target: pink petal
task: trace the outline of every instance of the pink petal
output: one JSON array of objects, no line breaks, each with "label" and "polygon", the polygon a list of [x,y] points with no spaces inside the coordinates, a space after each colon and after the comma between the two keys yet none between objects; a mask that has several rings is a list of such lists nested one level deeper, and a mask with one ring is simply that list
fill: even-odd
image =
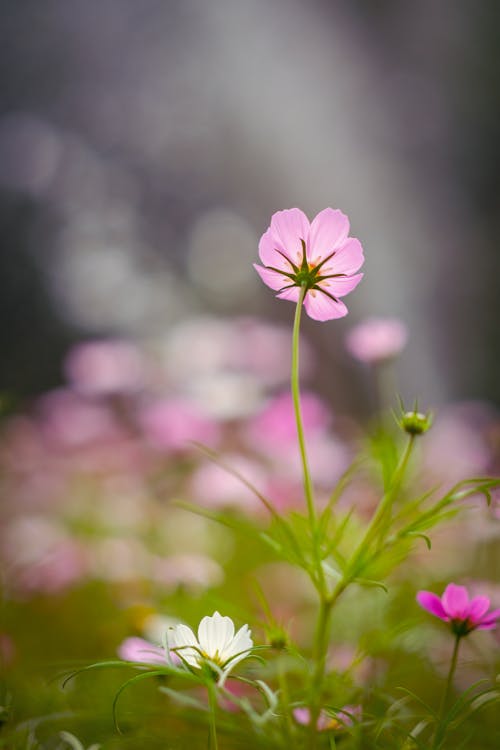
[{"label": "pink petal", "polygon": [[359,240],[355,238],[348,238],[344,244],[337,250],[335,254],[321,269],[321,274],[325,276],[331,274],[343,273],[349,275],[353,274],[360,268],[364,261],[363,249]]},{"label": "pink petal", "polygon": [[265,284],[274,290],[278,290],[292,283],[291,279],[277,272],[261,266],[257,264],[253,264],[255,269]]},{"label": "pink petal", "polygon": [[446,588],[442,597],[442,603],[445,611],[451,619],[465,619],[467,615],[468,603],[468,593],[465,587],[450,583]]},{"label": "pink petal", "polygon": [[479,624],[477,625],[477,629],[492,629],[496,627],[498,619],[500,618],[500,609],[496,609],[487,614],[486,614]]},{"label": "pink petal", "polygon": [[346,295],[354,289],[355,289],[363,277],[363,273],[352,276],[337,278],[326,279],[320,282],[319,283],[319,287],[327,289],[325,290],[336,297],[342,297]]},{"label": "pink petal", "polygon": [[478,623],[485,614],[490,606],[490,602],[489,598],[482,596],[474,597],[469,604],[466,616],[469,621],[474,624]]},{"label": "pink petal", "polygon": [[[259,256],[264,265],[270,266],[290,272],[293,270],[292,266],[290,261],[283,257],[282,253],[288,256],[288,253],[281,243],[277,243],[273,236],[271,228],[269,228],[262,236],[259,242]],[[280,253],[277,249],[277,244],[279,244]]]},{"label": "pink petal", "polygon": [[308,259],[310,263],[316,264],[344,244],[349,231],[349,221],[346,215],[337,209],[327,208],[317,214],[312,222],[309,234],[309,240],[307,250]]},{"label": "pink petal", "polygon": [[303,251],[301,240],[307,243],[310,227],[308,219],[300,209],[296,208],[280,211],[272,215],[270,228],[272,240],[277,244],[274,244],[296,263],[300,264],[302,260]]},{"label": "pink petal", "polygon": [[340,301],[336,302],[325,294],[318,290],[311,289],[306,293],[304,305],[309,316],[316,320],[323,321],[343,317],[347,315],[348,311],[344,303]]},{"label": "pink petal", "polygon": [[300,294],[300,289],[297,285],[290,288],[276,295],[280,299],[296,302],[298,301]]},{"label": "pink petal", "polygon": [[420,606],[427,611],[445,621],[450,620],[444,609],[440,598],[434,593],[427,591],[418,591],[416,599]]},{"label": "pink petal", "polygon": [[293,715],[295,720],[300,724],[305,725],[309,725],[311,716],[308,708],[299,707],[292,710]]},{"label": "pink petal", "polygon": [[118,649],[118,654],[122,660],[126,661],[150,664],[157,664],[164,665],[167,663],[163,649],[154,645],[143,639],[138,637],[128,637],[120,645]]}]

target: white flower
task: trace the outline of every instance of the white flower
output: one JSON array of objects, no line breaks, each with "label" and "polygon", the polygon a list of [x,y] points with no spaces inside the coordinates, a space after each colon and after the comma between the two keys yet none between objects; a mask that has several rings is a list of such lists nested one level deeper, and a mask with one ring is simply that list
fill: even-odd
[{"label": "white flower", "polygon": [[167,637],[168,648],[176,653],[188,665],[199,669],[206,663],[214,665],[220,670],[220,681],[222,685],[230,670],[240,661],[249,655],[253,646],[252,636],[247,624],[242,626],[236,634],[233,621],[228,617],[215,612],[212,616],[205,616],[201,621],[198,628],[198,638],[188,626],[180,624],[169,629]]}]

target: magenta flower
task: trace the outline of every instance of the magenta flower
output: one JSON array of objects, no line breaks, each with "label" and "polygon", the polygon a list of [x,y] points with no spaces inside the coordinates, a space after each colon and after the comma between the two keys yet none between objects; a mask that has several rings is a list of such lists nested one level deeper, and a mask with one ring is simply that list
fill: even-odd
[{"label": "magenta flower", "polygon": [[417,600],[421,607],[442,620],[451,624],[452,631],[458,636],[464,636],[476,629],[489,630],[495,628],[500,615],[500,609],[496,609],[489,612],[490,600],[484,596],[473,597],[470,601],[467,588],[450,583],[446,588],[441,598],[429,591],[420,591],[417,595]]},{"label": "magenta flower", "polygon": [[154,665],[164,666],[169,664],[180,665],[182,660],[172,651],[169,652],[169,658],[167,659],[165,649],[139,637],[127,637],[119,646],[117,651],[120,658],[125,661]]},{"label": "magenta flower", "polygon": [[165,665],[167,662],[164,649],[138,637],[128,637],[118,646],[118,654],[122,660],[132,662]]},{"label": "magenta flower", "polygon": [[[322,709],[319,714],[316,726],[317,731],[324,731],[341,730],[353,726],[355,722],[360,720],[362,710],[360,705],[346,705],[344,708],[338,711],[333,715]],[[292,712],[296,723],[307,726],[311,723],[311,714],[309,709],[305,707],[296,707]]]},{"label": "magenta flower", "polygon": [[407,341],[408,333],[406,326],[402,321],[392,318],[369,318],[354,327],[348,334],[346,338],[346,346],[351,355],[362,362],[370,364],[386,361],[398,355],[403,349]]},{"label": "magenta flower", "polygon": [[349,220],[341,211],[327,208],[320,212],[311,223],[300,209],[294,208],[275,213],[272,217],[270,226],[259,241],[259,256],[264,266],[253,264],[264,283],[277,292],[277,298],[298,302],[301,286],[305,287],[304,305],[309,316],[320,321],[343,317],[349,312],[341,299],[356,287],[364,274],[355,273],[364,262],[362,246],[358,239],[349,237]]}]

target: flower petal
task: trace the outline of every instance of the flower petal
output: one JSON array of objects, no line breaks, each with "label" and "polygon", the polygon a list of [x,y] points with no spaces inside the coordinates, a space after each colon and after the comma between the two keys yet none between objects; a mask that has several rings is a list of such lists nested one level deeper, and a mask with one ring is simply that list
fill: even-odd
[{"label": "flower petal", "polygon": [[436,616],[445,621],[450,620],[444,608],[440,598],[434,593],[427,591],[419,591],[416,597],[417,601],[421,607]]},{"label": "flower petal", "polygon": [[496,609],[486,614],[477,626],[477,629],[491,629],[495,628],[500,618],[500,609]]},{"label": "flower petal", "polygon": [[293,283],[290,278],[270,269],[261,266],[257,264],[253,264],[255,269],[265,284],[274,290],[279,290],[288,285]]},{"label": "flower petal", "polygon": [[363,249],[359,240],[355,238],[347,238],[340,248],[336,250],[335,255],[321,267],[321,275],[335,274],[340,273],[350,275],[356,272],[360,268],[364,261]]},{"label": "flower petal", "polygon": [[294,271],[290,260],[287,260],[289,254],[283,246],[281,242],[277,242],[270,227],[262,236],[259,242],[259,256],[262,262],[266,266],[270,266],[284,270],[288,272]]},{"label": "flower petal", "polygon": [[222,663],[224,664],[229,660],[231,660],[231,667],[246,657],[248,653],[253,646],[253,642],[251,636],[251,632],[248,627],[248,625],[243,625],[232,639],[220,653]]},{"label": "flower petal", "polygon": [[468,620],[473,624],[479,623],[487,611],[490,605],[490,601],[488,597],[483,596],[479,596],[472,599],[469,604],[466,615]]},{"label": "flower petal", "polygon": [[231,618],[222,616],[216,611],[212,617],[206,616],[201,620],[198,630],[198,640],[203,651],[211,658],[220,657],[227,645],[232,639],[234,635],[234,625]]},{"label": "flower petal", "polygon": [[299,298],[300,294],[300,287],[294,286],[276,295],[280,299],[284,299],[290,301],[297,302]]},{"label": "flower petal", "polygon": [[[310,226],[309,221],[304,213],[299,208],[292,208],[275,213],[272,217],[270,226],[271,238],[274,242],[276,247],[282,251],[297,264],[300,265],[303,254],[302,240],[307,244]],[[268,265],[274,265],[274,263],[265,263]],[[266,248],[265,253],[268,246],[266,241]]]},{"label": "flower petal", "polygon": [[293,709],[292,713],[294,718],[299,724],[304,725],[309,725],[311,719],[311,715],[309,709],[305,707],[298,707]]},{"label": "flower petal", "polygon": [[306,293],[304,305],[309,316],[316,320],[323,321],[342,317],[346,315],[348,311],[343,302],[334,300],[319,290],[311,289]]},{"label": "flower petal", "polygon": [[152,644],[144,639],[137,637],[128,637],[120,645],[118,649],[118,653],[121,659],[125,661],[146,663],[149,664],[166,664],[166,658],[163,649]]},{"label": "flower petal", "polygon": [[330,278],[320,281],[318,285],[336,297],[342,297],[346,295],[354,289],[355,289],[363,277],[362,273],[356,275],[337,278]]},{"label": "flower petal", "polygon": [[337,209],[327,208],[317,214],[311,224],[307,249],[308,261],[315,265],[344,244],[349,232],[349,221],[347,216]]},{"label": "flower petal", "polygon": [[177,653],[180,658],[192,666],[199,666],[200,656],[198,652],[193,648],[188,647],[193,646],[199,649],[199,643],[191,628],[183,624],[178,624],[169,631],[168,639],[168,645],[171,650],[179,649]]},{"label": "flower petal", "polygon": [[442,596],[442,603],[445,611],[451,619],[465,619],[467,615],[468,603],[468,593],[465,587],[449,583]]}]

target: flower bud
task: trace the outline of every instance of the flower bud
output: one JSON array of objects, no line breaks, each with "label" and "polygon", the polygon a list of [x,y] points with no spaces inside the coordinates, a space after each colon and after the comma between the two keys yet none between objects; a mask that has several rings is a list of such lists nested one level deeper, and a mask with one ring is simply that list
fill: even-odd
[{"label": "flower bud", "polygon": [[415,410],[411,410],[403,413],[399,421],[400,427],[407,433],[411,435],[419,435],[428,431],[432,425],[433,417],[431,412],[424,414]]},{"label": "flower bud", "polygon": [[281,650],[286,649],[289,643],[288,635],[282,628],[278,627],[273,627],[268,633],[268,639],[269,645],[273,648],[277,650]]}]

